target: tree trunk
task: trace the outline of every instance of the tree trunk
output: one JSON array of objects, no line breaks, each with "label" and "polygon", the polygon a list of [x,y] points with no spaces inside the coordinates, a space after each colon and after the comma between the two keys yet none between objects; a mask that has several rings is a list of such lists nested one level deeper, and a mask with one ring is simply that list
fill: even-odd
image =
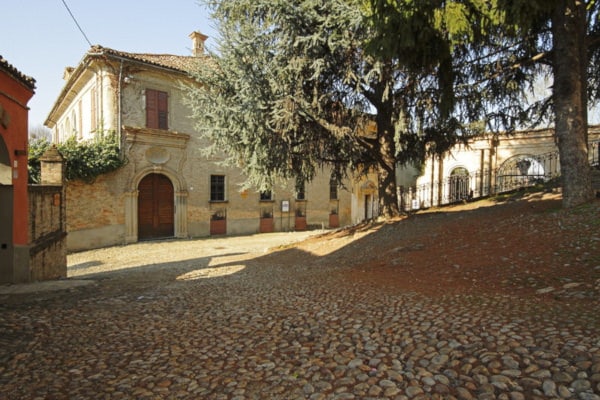
[{"label": "tree trunk", "polygon": [[586,60],[583,56],[586,52],[580,47],[585,46],[585,36],[580,28],[586,24],[585,4],[576,0],[562,0],[561,6],[557,6],[552,18],[552,31],[554,43],[554,57],[553,62],[554,88],[553,92],[555,111],[555,132],[558,142],[561,172],[563,184],[563,207],[570,208],[591,201],[594,197],[592,189],[590,166],[588,160],[587,138],[586,104],[583,100],[587,86],[587,82],[582,74]]},{"label": "tree trunk", "polygon": [[380,112],[377,117],[378,143],[379,153],[378,176],[379,214],[386,219],[395,217],[400,214],[396,181],[396,165],[394,135],[394,128],[391,122],[391,118]]}]

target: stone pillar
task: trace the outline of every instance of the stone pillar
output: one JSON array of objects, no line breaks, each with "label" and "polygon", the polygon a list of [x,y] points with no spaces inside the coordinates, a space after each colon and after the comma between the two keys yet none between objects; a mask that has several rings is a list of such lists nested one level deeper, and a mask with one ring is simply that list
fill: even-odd
[{"label": "stone pillar", "polygon": [[479,177],[479,194],[478,198],[483,196],[488,193],[484,193],[484,182],[485,178],[484,175],[486,170],[485,169],[485,149],[481,149],[480,152],[480,166],[479,168],[481,172]]},{"label": "stone pillar", "polygon": [[133,243],[137,242],[138,238],[138,220],[137,216],[138,208],[138,190],[133,191],[125,193],[125,244]]},{"label": "stone pillar", "polygon": [[187,214],[187,205],[188,191],[180,191],[175,193],[175,210],[174,236],[178,238],[184,238],[188,237]]},{"label": "stone pillar", "polygon": [[30,272],[29,279],[33,281],[66,278],[67,274],[66,227],[66,200],[65,169],[64,159],[55,146],[51,146],[40,158],[41,166],[41,184],[37,193],[35,202],[30,202],[30,212],[34,219],[30,221],[31,245],[29,254],[30,260]]},{"label": "stone pillar", "polygon": [[64,159],[54,144],[40,157],[41,167],[41,184],[44,185],[63,186],[65,171]]},{"label": "stone pillar", "polygon": [[438,159],[438,175],[437,179],[438,183],[438,189],[437,187],[438,193],[438,205],[442,205],[443,203],[443,196],[444,190],[447,188],[444,188],[444,156],[440,155]]}]

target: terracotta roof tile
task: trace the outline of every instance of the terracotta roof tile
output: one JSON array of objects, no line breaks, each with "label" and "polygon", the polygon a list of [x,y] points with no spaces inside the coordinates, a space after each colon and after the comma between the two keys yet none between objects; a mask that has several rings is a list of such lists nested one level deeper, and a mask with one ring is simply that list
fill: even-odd
[{"label": "terracotta roof tile", "polygon": [[22,73],[16,68],[9,63],[0,55],[0,68],[8,73],[32,90],[35,89],[35,79]]},{"label": "terracotta roof tile", "polygon": [[95,44],[88,53],[100,53],[129,59],[143,62],[183,72],[191,72],[197,69],[202,61],[207,60],[208,56],[199,57],[189,56],[183,56],[167,54],[134,53],[119,51],[101,46]]}]

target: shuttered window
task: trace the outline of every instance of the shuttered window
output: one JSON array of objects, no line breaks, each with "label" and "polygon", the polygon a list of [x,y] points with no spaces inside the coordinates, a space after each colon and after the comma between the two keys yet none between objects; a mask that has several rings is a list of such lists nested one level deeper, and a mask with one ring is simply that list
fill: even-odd
[{"label": "shuttered window", "polygon": [[149,89],[146,89],[146,125],[148,128],[168,130],[168,95],[166,92]]},{"label": "shuttered window", "polygon": [[97,113],[96,94],[96,87],[92,88],[90,92],[91,108],[91,121],[90,128],[91,132],[95,132],[97,128]]}]

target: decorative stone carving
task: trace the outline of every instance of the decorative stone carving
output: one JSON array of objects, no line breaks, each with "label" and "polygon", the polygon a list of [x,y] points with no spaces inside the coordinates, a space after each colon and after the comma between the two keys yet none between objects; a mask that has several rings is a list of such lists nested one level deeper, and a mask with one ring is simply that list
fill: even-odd
[{"label": "decorative stone carving", "polygon": [[153,164],[158,165],[162,165],[166,163],[170,158],[170,153],[166,149],[159,147],[153,146],[146,150],[145,154],[146,160]]}]

